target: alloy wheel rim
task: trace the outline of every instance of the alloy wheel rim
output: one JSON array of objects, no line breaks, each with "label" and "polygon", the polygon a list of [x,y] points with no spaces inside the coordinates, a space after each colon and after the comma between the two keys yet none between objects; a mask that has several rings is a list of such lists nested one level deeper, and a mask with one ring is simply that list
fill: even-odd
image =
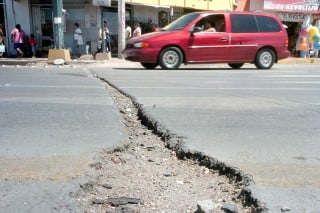
[{"label": "alloy wheel rim", "polygon": [[265,52],[261,55],[260,60],[261,64],[262,64],[266,67],[270,66],[270,65],[272,61],[272,57],[271,53],[267,52]]},{"label": "alloy wheel rim", "polygon": [[177,52],[173,51],[167,51],[164,55],[164,63],[169,67],[173,67],[177,64],[179,60],[179,56]]}]

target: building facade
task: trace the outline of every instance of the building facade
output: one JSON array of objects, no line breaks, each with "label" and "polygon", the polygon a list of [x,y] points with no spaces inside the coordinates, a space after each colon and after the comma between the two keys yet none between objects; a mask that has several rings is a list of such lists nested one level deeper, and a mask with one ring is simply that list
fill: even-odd
[{"label": "building facade", "polygon": [[[52,0],[0,0],[0,11],[1,9],[0,21],[5,27],[6,35],[7,57],[14,56],[15,52],[10,41],[10,33],[16,24],[20,24],[25,32],[29,35],[34,34],[38,42],[38,46],[44,55],[50,48],[54,48],[53,29],[54,21],[52,7]],[[117,53],[118,23],[118,1],[104,0],[101,1],[109,2],[107,6],[96,6],[96,0],[63,0],[63,12],[64,48],[71,49],[73,41],[73,25],[75,22],[79,23],[86,44],[90,45],[90,53],[94,54],[98,48],[98,32],[101,25],[101,20],[108,20],[113,45],[112,52]],[[126,14],[125,12],[126,20],[133,24],[136,20],[144,25],[151,23],[156,23],[161,27],[180,16],[191,11],[204,10],[233,10],[238,2],[234,0],[177,0],[173,2],[170,0],[126,0]],[[83,48],[82,52],[86,52]]]},{"label": "building facade", "polygon": [[311,17],[311,24],[315,26],[319,27],[320,11],[320,0],[250,0],[252,1],[247,0],[243,0],[247,6],[248,9],[252,11],[261,11],[271,13],[277,15],[283,23],[287,26],[287,30],[289,39],[289,50],[293,56],[298,56],[298,52],[296,47],[296,43],[298,39],[302,24],[306,17],[309,16]]}]

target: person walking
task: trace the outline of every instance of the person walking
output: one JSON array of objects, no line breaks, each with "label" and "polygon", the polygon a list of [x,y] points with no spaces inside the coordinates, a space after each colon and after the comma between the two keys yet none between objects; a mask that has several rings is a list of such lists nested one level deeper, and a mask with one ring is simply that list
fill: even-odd
[{"label": "person walking", "polygon": [[15,28],[11,31],[11,40],[14,44],[14,49],[16,50],[17,56],[18,57],[23,57],[24,53],[23,51],[24,47],[25,36],[26,36],[25,32],[21,29],[21,25],[19,24],[17,24]]},{"label": "person walking", "polygon": [[152,25],[152,32],[159,32],[160,31],[158,25],[154,23]]},{"label": "person walking", "polygon": [[83,44],[82,32],[80,28],[80,25],[78,23],[74,23],[74,27],[75,27],[74,31],[74,35],[73,50],[73,57],[78,58],[81,56],[80,48]]},{"label": "person walking", "polygon": [[33,33],[32,35],[31,33],[29,42],[31,47],[32,55],[33,58],[36,57],[37,46],[37,42]]},{"label": "person walking", "polygon": [[134,25],[134,26],[133,36],[131,37],[140,37],[142,34],[140,24],[136,22]]},{"label": "person walking", "polygon": [[[110,32],[108,26],[108,22],[106,21],[104,21],[103,29],[100,29],[99,32],[99,38],[101,42],[102,42],[102,39],[104,39],[105,43],[105,51],[108,52],[106,53],[111,52],[111,47]],[[101,47],[101,51],[102,50],[102,46]],[[101,43],[101,45],[102,45],[102,43]]]},{"label": "person walking", "polygon": [[131,38],[132,36],[132,30],[129,23],[130,22],[126,22],[125,27],[125,39],[127,40]]},{"label": "person walking", "polygon": [[4,52],[5,52],[5,46],[4,42],[5,40],[4,29],[2,24],[0,24],[0,47],[1,45],[0,50],[0,57],[2,57]]}]

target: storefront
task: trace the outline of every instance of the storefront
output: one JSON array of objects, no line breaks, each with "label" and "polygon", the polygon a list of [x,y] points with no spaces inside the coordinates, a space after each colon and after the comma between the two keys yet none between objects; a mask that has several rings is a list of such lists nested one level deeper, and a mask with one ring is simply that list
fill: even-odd
[{"label": "storefront", "polygon": [[[5,0],[0,0],[0,21],[1,29],[3,33],[2,43],[7,47],[7,46],[9,42],[7,34],[8,34],[7,29],[6,7]],[[2,57],[6,56],[6,52],[0,52],[0,57]]]},{"label": "storefront", "polygon": [[289,50],[293,56],[298,56],[298,51],[296,47],[296,43],[298,39],[301,28],[301,25],[307,16],[310,15],[311,19],[311,25],[315,25],[316,21],[319,17],[320,1],[318,0],[263,0],[263,10],[271,12],[276,14],[287,27],[287,29],[289,40]]},{"label": "storefront", "polygon": [[[108,1],[111,5],[94,5],[93,0],[63,0],[63,15],[62,20],[64,32],[63,48],[71,49],[73,44],[74,23],[78,23],[82,31],[84,42],[82,53],[86,53],[86,45],[91,47],[89,53],[95,54],[99,48],[98,37],[101,24],[101,20],[106,20],[109,24],[109,28],[112,39],[112,53],[117,54],[118,50],[117,46],[118,42],[118,1],[98,0],[100,2]],[[0,0],[2,14],[8,17],[0,17],[1,23],[6,21],[5,26],[8,33],[16,24],[20,24],[27,35],[34,34],[42,57],[46,57],[50,48],[55,48],[54,35],[54,29],[52,3],[53,0],[9,0]],[[208,8],[214,7],[227,9],[232,7],[238,5],[238,1],[234,0],[227,0],[215,2],[211,1],[205,1],[201,2],[197,0],[190,1],[180,0],[173,5],[171,1],[165,0],[161,1],[157,0],[152,1],[146,0],[128,0],[126,3],[126,10],[125,19],[132,24],[137,21],[146,26],[143,33],[147,33],[150,27],[150,23],[155,23],[162,27],[185,13],[199,10],[203,7]],[[15,57],[15,51],[12,44],[9,41],[8,48],[11,56]],[[149,2],[147,5],[144,1]],[[3,10],[7,7],[6,11]]]}]

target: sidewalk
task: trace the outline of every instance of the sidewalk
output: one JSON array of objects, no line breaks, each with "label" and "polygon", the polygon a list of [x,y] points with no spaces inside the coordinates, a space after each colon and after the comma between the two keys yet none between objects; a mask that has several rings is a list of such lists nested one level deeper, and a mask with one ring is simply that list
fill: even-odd
[{"label": "sidewalk", "polygon": [[[79,59],[73,60],[65,62],[64,66],[65,65],[93,65],[109,67],[113,67],[119,64],[127,63],[129,65],[132,63],[132,66],[136,64],[131,62],[130,62],[123,59],[116,58],[112,58],[108,60],[97,60],[87,59],[91,57],[88,57],[83,56]],[[48,61],[48,58],[0,58],[0,66],[23,66],[44,65],[53,65],[53,61]]]},{"label": "sidewalk", "polygon": [[289,58],[282,60],[278,61],[279,64],[299,64],[303,63],[308,64],[320,64],[320,58],[301,58],[293,57],[289,57]]},{"label": "sidewalk", "polygon": [[[99,65],[103,66],[112,67],[116,65],[116,64],[121,65],[119,64],[123,65],[123,63],[127,64],[131,66],[136,64],[136,63],[117,58],[112,58],[108,60],[95,60],[89,59],[87,58],[91,58],[84,55],[80,59],[68,61],[64,64],[71,65],[79,65],[77,64],[86,65]],[[48,61],[48,58],[0,58],[0,65],[22,66],[38,64],[47,64],[49,65],[54,63]],[[279,64],[303,64],[301,63],[308,64],[320,64],[320,58],[303,58],[289,57],[289,58],[282,60],[278,61]]]}]

